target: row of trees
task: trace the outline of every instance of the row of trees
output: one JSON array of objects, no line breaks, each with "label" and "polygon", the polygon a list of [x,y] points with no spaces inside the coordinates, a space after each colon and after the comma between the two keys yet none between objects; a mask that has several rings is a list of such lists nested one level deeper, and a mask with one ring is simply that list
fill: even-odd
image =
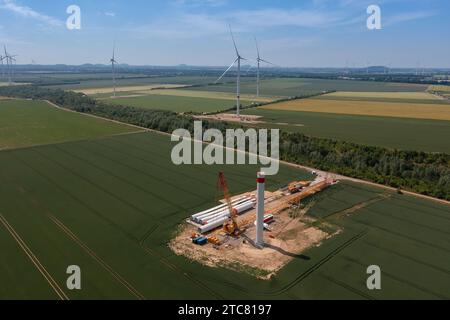
[{"label": "row of trees", "polygon": [[[356,144],[343,141],[311,137],[298,133],[281,132],[281,146],[280,155],[283,160],[374,182],[398,188],[411,190],[422,194],[450,200],[450,155],[429,153],[413,151],[403,151]],[[87,113],[132,124],[147,128],[170,133],[179,128],[184,128],[193,131],[193,118],[187,115],[181,115],[171,112],[146,110],[125,106],[111,106],[95,100],[81,94],[59,90],[53,90],[30,86],[0,87],[0,96],[4,96],[48,100],[61,106],[78,112]],[[224,131],[228,128],[237,126],[221,122],[203,121],[205,128],[214,128]]]}]

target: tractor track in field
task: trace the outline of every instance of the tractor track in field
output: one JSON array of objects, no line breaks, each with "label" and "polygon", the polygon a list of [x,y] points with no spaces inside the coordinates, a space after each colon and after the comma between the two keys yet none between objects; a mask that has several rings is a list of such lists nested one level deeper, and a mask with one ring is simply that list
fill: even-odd
[{"label": "tractor track in field", "polygon": [[[141,186],[122,177],[97,165],[89,161],[71,153],[58,147],[55,147],[60,151],[94,168],[99,171],[103,172],[107,175],[111,176],[125,184],[132,186],[138,190],[146,194],[150,195],[154,197],[158,200],[169,204],[179,210],[183,210],[183,207],[170,199],[166,199],[157,194],[146,189]],[[101,188],[90,180],[75,172],[76,171],[71,171],[62,165],[58,162],[53,161],[47,158],[49,161],[54,162],[60,165],[61,167],[75,175],[76,175],[81,179],[88,182],[96,187]],[[111,192],[107,194],[115,197],[122,202],[128,205],[134,209],[138,211],[147,215],[143,210],[125,200],[118,197]],[[100,189],[105,192],[106,192],[106,189]]]},{"label": "tractor track in field", "polygon": [[[86,151],[97,155],[100,157],[112,162],[116,164],[127,168],[133,171],[146,176],[159,182],[161,182],[191,195],[197,198],[200,198],[200,196],[194,193],[189,190],[185,190],[181,189],[179,185],[170,182],[144,171],[128,165],[119,161],[113,159],[95,151],[90,150],[86,147],[78,146],[80,148]],[[115,175],[107,170],[95,164],[90,161],[83,158],[67,151],[63,149],[58,146],[56,146],[57,149],[65,153],[70,155],[70,156],[78,159],[83,162],[87,163],[92,166],[99,170],[111,175],[115,177]],[[163,201],[169,203],[175,207],[177,207],[176,203],[168,199]],[[155,196],[157,195],[153,193],[140,187],[138,188],[145,190],[145,192]],[[134,186],[133,182],[125,181],[127,183]],[[178,209],[182,209],[180,205]],[[138,187],[136,184],[136,188]]]},{"label": "tractor track in field", "polygon": [[115,279],[121,284],[134,296],[139,300],[146,300],[145,296],[136,289],[125,279],[118,273],[100,257],[91,249],[74,234],[73,232],[54,216],[50,212],[47,217],[65,234],[73,241],[83,249],[83,250]]},{"label": "tractor track in field", "polygon": [[326,280],[335,284],[339,286],[368,300],[378,300],[370,295],[369,295],[364,292],[353,287],[343,282],[324,274],[325,273],[321,273],[320,276]]},{"label": "tractor track in field", "polygon": [[19,246],[28,257],[37,269],[38,270],[61,300],[70,300],[66,294],[61,288],[57,282],[52,276],[46,269],[25,242],[9,223],[4,216],[0,212],[0,221],[17,243]]},{"label": "tractor track in field", "polygon": [[286,292],[291,289],[305,279],[310,275],[336,256],[351,245],[357,241],[361,239],[367,234],[368,230],[364,230],[347,241],[331,252],[325,257],[297,277],[295,280],[281,288],[282,289],[269,293],[264,294],[272,296],[281,294]]},{"label": "tractor track in field", "polygon": [[[450,296],[446,296],[442,294],[434,292],[417,284],[405,279],[400,278],[390,273],[385,270],[383,270],[383,276],[393,279],[399,282],[407,284],[409,286],[414,288],[418,290],[429,294],[435,297],[443,300],[447,300],[450,299]],[[368,266],[355,259],[349,256],[343,254],[342,258],[347,261],[356,264],[365,268]]]},{"label": "tractor track in field", "polygon": [[450,250],[436,243],[430,242],[426,242],[404,234],[394,231],[388,229],[380,226],[377,226],[369,222],[361,220],[362,219],[357,219],[354,217],[350,217],[351,220],[362,225],[366,227],[371,228],[385,232],[389,234],[391,234],[404,239],[407,239],[416,243],[446,252],[446,253],[450,253]]},{"label": "tractor track in field", "polygon": [[149,230],[139,242],[139,244],[144,251],[148,254],[153,256],[159,260],[162,263],[172,270],[181,274],[189,280],[198,286],[202,289],[208,292],[219,300],[225,300],[225,298],[218,293],[213,290],[196,278],[176,265],[172,263],[156,251],[148,247],[147,247],[145,243],[160,226],[159,221],[154,227]]},{"label": "tractor track in field", "polygon": [[[86,245],[63,224],[55,217],[49,209],[35,198],[34,197],[30,197],[32,204],[45,210],[49,219],[53,221],[60,229],[83,249],[87,253],[104,268],[111,273],[112,276],[122,284],[126,286],[138,299],[143,300],[146,298],[141,294],[116,272]],[[158,222],[139,240],[126,232],[112,222],[111,221],[113,227],[118,228],[123,232],[126,237],[131,239],[134,242],[138,242],[140,246],[146,253],[151,255],[157,259],[157,260],[171,269],[181,274],[202,289],[208,291],[213,296],[220,300],[226,299],[194,277],[166,259],[154,250],[149,248],[145,245],[145,241],[159,228],[160,223]],[[29,193],[27,190],[20,186],[16,185],[19,192],[24,193]],[[98,216],[91,208],[86,206],[83,202],[79,202],[90,211]],[[58,188],[60,188],[51,181],[47,181]],[[102,214],[99,217],[103,220],[105,219]]]}]

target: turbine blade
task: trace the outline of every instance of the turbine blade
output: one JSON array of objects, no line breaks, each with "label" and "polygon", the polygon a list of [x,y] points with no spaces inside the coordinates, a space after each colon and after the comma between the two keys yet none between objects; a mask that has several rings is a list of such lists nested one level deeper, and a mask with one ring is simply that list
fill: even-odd
[{"label": "turbine blade", "polygon": [[234,35],[231,28],[231,25],[229,25],[229,28],[232,39],[236,53],[236,54],[239,58],[240,55],[235,41]]},{"label": "turbine blade", "polygon": [[260,53],[258,43],[256,37],[255,38],[254,37],[257,51],[257,59],[260,60]]},{"label": "turbine blade", "polygon": [[236,59],[224,73],[215,81],[216,84],[221,80],[235,64],[238,60],[240,58],[236,58]]},{"label": "turbine blade", "polygon": [[262,59],[260,59],[260,61],[265,63],[268,64],[275,66],[276,66],[276,65],[266,60]]}]

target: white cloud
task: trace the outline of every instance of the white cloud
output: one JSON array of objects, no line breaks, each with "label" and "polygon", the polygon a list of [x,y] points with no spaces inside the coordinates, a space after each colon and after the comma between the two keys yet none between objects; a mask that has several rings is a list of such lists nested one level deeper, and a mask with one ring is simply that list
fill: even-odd
[{"label": "white cloud", "polygon": [[395,24],[404,23],[411,21],[419,20],[424,19],[435,16],[438,13],[429,11],[430,12],[407,12],[384,18],[385,22],[384,21],[383,26],[390,26]]},{"label": "white cloud", "polygon": [[208,6],[217,7],[225,5],[227,2],[227,0],[174,0],[172,3],[177,6]]},{"label": "white cloud", "polygon": [[38,12],[27,6],[22,6],[18,4],[13,0],[3,0],[0,6],[0,10],[4,10],[9,11],[26,18],[30,18],[44,23],[50,26],[55,27],[59,27],[65,25],[62,21],[44,14]]},{"label": "white cloud", "polygon": [[115,12],[111,12],[109,11],[104,13],[105,16],[114,17],[116,16],[116,13]]}]

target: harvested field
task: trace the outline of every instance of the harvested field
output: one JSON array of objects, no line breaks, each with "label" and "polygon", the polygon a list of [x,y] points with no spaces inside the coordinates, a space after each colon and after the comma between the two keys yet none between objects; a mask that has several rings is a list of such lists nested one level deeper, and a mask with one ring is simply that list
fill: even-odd
[{"label": "harvested field", "polygon": [[427,92],[337,92],[323,95],[314,98],[314,99],[325,100],[352,101],[384,102],[389,103],[400,103],[423,104],[443,104],[450,105],[450,102],[445,99],[441,96],[436,94],[432,94]]},{"label": "harvested field", "polygon": [[[130,92],[150,90],[161,88],[182,88],[183,86],[182,85],[172,84],[151,84],[153,85],[131,86],[120,86],[116,88],[116,92],[118,93],[125,92]],[[76,92],[83,93],[87,95],[95,95],[109,93],[112,95],[113,91],[113,87],[106,87],[104,88],[91,88],[87,89],[75,90],[73,91]]]},{"label": "harvested field", "polygon": [[[145,93],[153,95],[164,95],[184,97],[204,98],[217,99],[227,100],[231,100],[236,101],[236,94],[232,93],[221,92],[201,91],[194,91],[179,89],[165,89],[163,90],[153,90],[149,92],[138,92],[145,94]],[[278,99],[275,97],[257,97],[253,95],[249,95],[243,94],[245,95],[241,95],[241,99],[245,101],[266,102],[271,102]]]},{"label": "harvested field", "polygon": [[444,120],[450,120],[450,105],[413,104],[407,103],[370,102],[329,100],[311,99],[303,99],[262,106],[259,109],[266,110],[298,111],[324,113],[373,116],[389,117],[417,119]]}]

